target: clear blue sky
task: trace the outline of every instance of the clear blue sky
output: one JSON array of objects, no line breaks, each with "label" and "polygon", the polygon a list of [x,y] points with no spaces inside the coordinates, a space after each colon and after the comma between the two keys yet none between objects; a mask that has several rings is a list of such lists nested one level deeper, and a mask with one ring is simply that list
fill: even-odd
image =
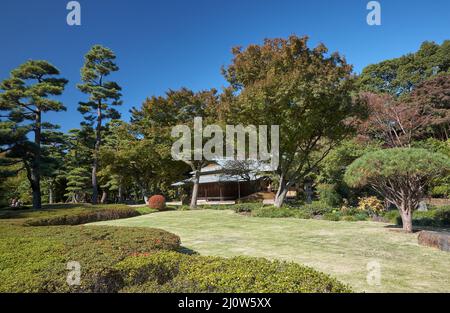
[{"label": "clear blue sky", "polygon": [[129,109],[133,106],[140,106],[145,98],[152,95],[162,95],[168,88],[176,89],[183,86],[196,90],[214,87],[219,89],[226,84],[220,72],[221,66],[230,63],[232,46],[245,46],[251,43],[261,43],[264,38],[286,37],[292,34],[310,36],[312,46],[322,41],[332,51],[339,51],[353,64],[357,73],[369,64],[417,50],[423,40],[431,40],[439,43],[450,38],[450,0],[380,0],[382,8],[382,26],[370,26],[366,24],[367,0],[172,0],[81,0],[82,26],[67,26],[66,20],[68,0],[2,0],[0,4],[1,53],[0,64],[0,79],[6,78],[11,70],[28,59],[45,59],[54,64],[69,81],[63,96],[59,97],[68,108],[67,112],[47,115],[46,119],[60,124],[65,131],[78,126],[82,116],[76,110],[78,101],[87,99],[76,88],[84,55],[93,44],[101,44],[115,50],[120,71],[112,76],[123,88],[123,105],[119,110],[125,120],[129,119]]}]

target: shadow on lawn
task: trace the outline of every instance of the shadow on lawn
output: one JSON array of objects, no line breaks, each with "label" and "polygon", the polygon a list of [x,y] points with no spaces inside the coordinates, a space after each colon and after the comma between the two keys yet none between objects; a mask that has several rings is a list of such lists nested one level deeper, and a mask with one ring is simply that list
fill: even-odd
[{"label": "shadow on lawn", "polygon": [[199,253],[194,250],[191,249],[184,246],[180,246],[180,247],[177,251],[177,252],[189,255],[199,255]]},{"label": "shadow on lawn", "polygon": [[[428,231],[443,232],[449,232],[450,230],[450,228],[445,227],[425,226],[414,226],[413,224],[413,233],[417,233],[424,230]],[[402,226],[396,225],[387,225],[383,227],[391,231],[404,232]]]}]

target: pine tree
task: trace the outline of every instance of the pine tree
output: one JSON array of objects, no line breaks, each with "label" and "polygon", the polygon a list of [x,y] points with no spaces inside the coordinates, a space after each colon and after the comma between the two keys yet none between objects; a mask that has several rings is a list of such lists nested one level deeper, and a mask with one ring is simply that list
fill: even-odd
[{"label": "pine tree", "polygon": [[[53,95],[60,95],[67,83],[66,79],[54,77],[59,74],[59,70],[45,60],[29,60],[11,72],[11,77],[0,83],[0,90],[4,91],[0,95],[0,111],[5,111],[6,115],[1,116],[6,119],[0,122],[1,133],[0,138],[1,151],[7,160],[2,161],[2,164],[9,163],[9,165],[22,163],[31,186],[33,197],[33,209],[41,209],[41,192],[40,187],[42,159],[42,147],[43,131],[54,129],[55,125],[43,121],[43,114],[50,111],[58,112],[66,109],[61,102],[48,98]],[[28,133],[34,133],[33,141],[28,139]]]},{"label": "pine tree", "polygon": [[72,203],[77,203],[85,200],[83,198],[87,191],[86,187],[89,181],[89,170],[85,168],[81,167],[76,167],[71,169],[68,173],[67,178],[67,185],[66,189],[67,193],[64,195],[70,199]]},{"label": "pine tree", "polygon": [[121,115],[111,106],[116,106],[121,104],[120,98],[121,96],[120,92],[121,88],[116,82],[110,81],[106,81],[106,77],[113,72],[118,71],[118,66],[113,62],[116,57],[113,51],[99,45],[95,45],[91,49],[85,56],[85,63],[81,70],[81,78],[83,83],[78,85],[78,88],[84,93],[89,95],[89,101],[79,103],[79,111],[84,115],[85,119],[89,125],[95,125],[95,145],[93,153],[92,172],[92,204],[98,203],[98,190],[97,173],[99,165],[99,152],[102,140],[102,122],[106,119],[118,119]]},{"label": "pine tree", "polygon": [[66,193],[64,196],[68,197],[70,201],[76,203],[76,202],[85,201],[86,196],[90,195],[89,190],[88,192],[90,178],[89,168],[91,165],[91,152],[95,143],[94,130],[89,126],[85,125],[78,129],[72,129],[68,131],[67,152],[65,156],[65,169],[58,175],[67,181],[65,189]]}]

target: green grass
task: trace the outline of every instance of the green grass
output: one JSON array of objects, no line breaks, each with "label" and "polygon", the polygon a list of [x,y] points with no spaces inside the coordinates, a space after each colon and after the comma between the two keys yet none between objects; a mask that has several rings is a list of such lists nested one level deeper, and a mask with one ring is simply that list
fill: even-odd
[{"label": "green grass", "polygon": [[[180,246],[180,238],[166,231],[147,227],[124,227],[79,225],[75,226],[31,226],[23,222],[59,218],[63,216],[76,216],[87,213],[99,214],[100,210],[110,209],[121,210],[125,208],[114,206],[71,206],[65,205],[52,207],[42,211],[14,211],[15,215],[6,213],[0,221],[0,292],[246,292],[350,292],[349,287],[327,275],[295,263],[273,262],[260,258],[225,258],[201,256],[186,248]],[[81,286],[69,286],[66,281],[68,273],[67,265],[68,261],[78,261],[81,267]],[[142,206],[140,214],[155,212]]]},{"label": "green grass", "polygon": [[[312,219],[308,220],[293,218],[258,218],[240,215],[228,210],[194,210],[192,211],[171,211],[145,215],[133,218],[94,223],[98,225],[107,225],[161,228],[180,236],[183,246],[196,251],[203,255],[223,256],[228,257],[242,255],[294,261],[327,273],[352,286],[356,291],[379,292],[450,292],[450,253],[418,245],[417,234],[407,234],[389,228],[389,224],[373,222],[336,222]],[[378,261],[381,266],[381,286],[372,286],[367,283],[367,264],[371,261]]]}]

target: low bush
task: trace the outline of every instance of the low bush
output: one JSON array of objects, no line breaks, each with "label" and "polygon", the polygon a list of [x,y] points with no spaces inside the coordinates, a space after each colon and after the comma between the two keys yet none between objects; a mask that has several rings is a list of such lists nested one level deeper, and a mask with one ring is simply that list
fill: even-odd
[{"label": "low bush", "polygon": [[155,209],[159,211],[161,211],[165,209],[166,207],[166,201],[164,196],[160,195],[155,195],[151,197],[150,198],[148,201],[148,205],[151,209]]},{"label": "low bush", "polygon": [[237,213],[251,213],[252,211],[260,208],[263,207],[263,204],[259,203],[249,202],[245,203],[240,203],[233,205],[233,210]]},{"label": "low bush", "polygon": [[446,206],[438,208],[435,211],[435,217],[438,222],[439,220],[439,224],[443,226],[450,226],[450,206]]},{"label": "low bush", "polygon": [[279,208],[272,206],[261,207],[252,211],[252,216],[258,217],[275,218],[295,217],[296,218],[307,219],[318,218],[331,221],[361,221],[366,220],[370,217],[366,212],[362,212],[354,208],[350,208],[346,207],[345,210],[335,209],[332,208],[319,202],[314,202],[311,204],[306,204],[299,207],[286,206]]},{"label": "low bush", "polygon": [[[233,210],[238,213],[240,213],[239,210],[242,209],[242,213],[247,211],[246,208],[256,208],[255,203],[251,203],[227,204],[205,204],[201,203],[203,204],[198,204],[196,209],[207,210]],[[191,210],[190,206],[188,205],[176,205],[167,207],[169,209],[170,209],[181,211],[186,211]],[[263,204],[259,203],[259,207],[263,206],[261,205]],[[238,206],[241,209],[237,210]]]},{"label": "low bush", "polygon": [[334,221],[340,221],[342,217],[342,215],[339,211],[335,210],[337,211],[327,213],[323,215],[323,219],[325,220]]},{"label": "low bush", "polygon": [[340,220],[345,221],[352,221],[350,222],[357,221],[364,221],[368,220],[369,216],[367,213],[361,212],[360,213],[347,215],[342,215],[341,213],[339,221]]},{"label": "low bush", "polygon": [[295,217],[302,219],[311,219],[315,217],[311,212],[304,210],[299,209],[296,213],[295,211]]},{"label": "low bush", "polygon": [[106,209],[129,209],[130,207],[124,204],[102,204],[94,205],[85,203],[75,204],[63,204],[60,203],[56,204],[47,204],[43,205],[43,209],[41,210],[24,209],[18,210],[0,210],[0,219],[12,219],[35,218],[43,218],[66,215],[71,215],[86,212],[92,212],[97,210]]},{"label": "low bush", "polygon": [[[110,271],[116,263],[128,257],[163,250],[178,250],[180,246],[180,240],[178,236],[159,229],[100,226],[79,226],[27,227],[1,222],[0,227],[1,236],[0,241],[0,292],[104,292],[117,291],[118,285],[109,282],[115,281],[115,273]],[[66,264],[70,261],[78,261],[81,267],[81,286],[69,286],[66,281],[69,271]]]},{"label": "low bush", "polygon": [[320,202],[333,207],[339,206],[342,202],[342,198],[340,194],[336,191],[336,186],[332,184],[319,184],[316,188],[318,193]]},{"label": "low bush", "polygon": [[362,212],[364,212],[371,216],[380,216],[385,210],[385,208],[383,204],[378,198],[374,196],[369,196],[371,197],[364,197],[359,199],[358,205],[357,209]]},{"label": "low bush", "polygon": [[174,252],[159,252],[152,254],[128,258],[117,264],[116,268],[121,274],[118,282],[123,282],[124,286],[120,291],[125,292],[189,292],[193,293],[206,292],[241,293],[239,292],[262,293],[270,292],[277,293],[303,293],[319,292],[326,293],[351,292],[350,288],[327,275],[310,268],[298,264],[278,261],[271,261],[260,258],[239,257],[225,258],[194,255],[190,256]]},{"label": "low bush", "polygon": [[299,209],[290,208],[288,207],[284,207],[278,208],[274,206],[269,206],[265,207],[261,207],[252,211],[252,216],[258,217],[275,218],[297,217],[299,212]]},{"label": "low bush", "polygon": [[315,216],[318,215],[324,215],[333,211],[333,207],[329,205],[319,201],[314,201],[310,204],[304,204],[306,205],[300,207],[301,211],[302,210],[308,211],[311,215]]},{"label": "low bush", "polygon": [[400,216],[398,210],[396,209],[394,210],[389,210],[383,213],[382,212],[382,216],[387,222],[395,224],[397,223],[397,218]]},{"label": "low bush", "polygon": [[133,217],[137,216],[142,214],[138,211],[132,208],[116,209],[110,208],[108,209],[100,209],[91,211],[87,211],[79,212],[74,214],[58,215],[54,216],[31,219],[24,222],[24,225],[29,226],[43,226],[66,225],[78,225],[92,222],[109,220]]}]

